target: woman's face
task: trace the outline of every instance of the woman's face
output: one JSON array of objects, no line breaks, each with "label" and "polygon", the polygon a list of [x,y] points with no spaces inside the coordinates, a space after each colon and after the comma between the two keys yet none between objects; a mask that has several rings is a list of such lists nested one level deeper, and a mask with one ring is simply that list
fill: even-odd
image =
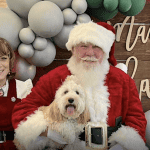
[{"label": "woman's face", "polygon": [[8,73],[10,72],[10,68],[9,65],[10,61],[9,56],[5,55],[4,56],[0,56],[0,83],[2,83],[6,81]]}]

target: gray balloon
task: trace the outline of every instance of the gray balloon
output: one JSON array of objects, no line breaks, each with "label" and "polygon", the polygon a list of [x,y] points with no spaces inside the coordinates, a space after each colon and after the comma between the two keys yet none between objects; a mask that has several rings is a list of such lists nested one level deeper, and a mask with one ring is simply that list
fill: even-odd
[{"label": "gray balloon", "polygon": [[20,18],[12,11],[6,8],[0,8],[0,37],[1,37],[7,40],[11,45],[14,50],[16,50],[18,46],[20,43],[19,36],[18,36],[20,31],[23,27],[23,24]]},{"label": "gray balloon", "polygon": [[28,44],[21,43],[18,48],[18,51],[21,57],[25,58],[29,58],[33,56],[34,52],[34,50],[31,44],[27,45]]},{"label": "gray balloon", "polygon": [[56,55],[56,49],[53,43],[49,40],[47,40],[48,43],[46,49],[45,49],[41,51],[35,50],[35,51],[34,55],[30,58],[26,60],[31,64],[36,65],[34,66],[41,67],[48,66],[54,59]]},{"label": "gray balloon", "polygon": [[25,18],[26,18],[27,20],[29,11],[33,5],[42,0],[6,0],[8,7],[19,15],[20,17]]},{"label": "gray balloon", "polygon": [[82,14],[77,16],[77,21],[75,22],[86,23],[87,23],[91,21],[91,20],[90,16],[84,13]]},{"label": "gray balloon", "polygon": [[33,80],[36,74],[36,66],[30,64],[24,59],[20,57],[18,57],[16,61],[17,61],[16,66],[16,73],[15,78],[19,80],[25,81],[30,78],[32,80]]},{"label": "gray balloon", "polygon": [[23,28],[19,33],[19,37],[21,41],[25,44],[31,44],[35,39],[35,35],[33,31],[29,28]]},{"label": "gray balloon", "polygon": [[64,18],[64,24],[69,25],[73,24],[76,20],[77,16],[77,15],[71,8],[67,8],[62,11]]},{"label": "gray balloon", "polygon": [[57,46],[63,49],[66,49],[66,44],[68,40],[69,36],[71,30],[73,29],[74,25],[64,25],[61,31],[62,32],[58,32],[60,33],[58,34],[54,37],[54,41]]},{"label": "gray balloon", "polygon": [[40,51],[45,49],[47,46],[47,40],[44,38],[40,37],[36,37],[33,43],[33,47],[37,50],[41,50]]},{"label": "gray balloon", "polygon": [[54,3],[58,6],[59,6],[61,10],[62,10],[71,6],[71,4],[72,0],[44,0],[46,1],[50,1]]},{"label": "gray balloon", "polygon": [[71,6],[74,11],[78,14],[83,14],[86,10],[88,6],[86,0],[73,0]]}]

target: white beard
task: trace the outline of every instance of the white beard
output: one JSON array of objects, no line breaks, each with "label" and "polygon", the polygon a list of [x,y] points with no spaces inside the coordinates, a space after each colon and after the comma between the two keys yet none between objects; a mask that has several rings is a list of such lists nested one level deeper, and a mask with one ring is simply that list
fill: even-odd
[{"label": "white beard", "polygon": [[83,86],[87,88],[88,87],[93,87],[103,85],[103,83],[105,79],[107,72],[108,74],[109,68],[109,64],[107,59],[103,59],[102,63],[100,65],[98,61],[97,64],[93,66],[92,65],[87,68],[88,67],[85,67],[83,62],[82,61],[78,62],[76,60],[76,56],[72,56],[69,61],[67,65],[72,74],[76,75],[77,77],[80,81],[82,85]]}]

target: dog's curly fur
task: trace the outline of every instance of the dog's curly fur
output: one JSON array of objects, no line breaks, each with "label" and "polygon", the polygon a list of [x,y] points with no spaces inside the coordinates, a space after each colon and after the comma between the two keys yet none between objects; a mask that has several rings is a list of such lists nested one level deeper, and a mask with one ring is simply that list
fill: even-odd
[{"label": "dog's curly fur", "polygon": [[[48,106],[43,106],[38,109],[43,112],[44,118],[47,120],[48,124],[48,129],[55,131],[61,135],[68,144],[67,145],[59,144],[48,138],[44,139],[43,143],[46,144],[42,147],[44,148],[44,146],[50,146],[49,150],[55,150],[59,148],[63,148],[65,150],[84,150],[85,148],[85,143],[81,142],[78,138],[79,134],[84,131],[83,130],[87,122],[89,121],[90,117],[89,112],[86,105],[86,96],[85,92],[83,88],[80,84],[78,80],[75,76],[71,75],[72,76],[68,76],[62,85],[56,92],[55,98],[53,102]],[[70,115],[67,111],[67,107],[72,107],[74,111]],[[32,149],[33,150],[37,149],[41,150],[37,147]],[[39,147],[41,146],[40,144]]]}]

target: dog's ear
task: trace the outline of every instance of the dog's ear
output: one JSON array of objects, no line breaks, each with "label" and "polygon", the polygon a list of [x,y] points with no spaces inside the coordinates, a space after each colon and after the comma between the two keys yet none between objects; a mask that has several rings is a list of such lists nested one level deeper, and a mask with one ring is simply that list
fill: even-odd
[{"label": "dog's ear", "polygon": [[86,106],[85,109],[83,113],[79,115],[79,117],[77,119],[78,124],[86,124],[90,119],[90,114],[88,109],[87,108]]},{"label": "dog's ear", "polygon": [[63,120],[63,116],[61,114],[56,102],[54,100],[49,106],[48,113],[47,111],[48,115],[49,116],[47,116],[50,122],[62,122]]}]

